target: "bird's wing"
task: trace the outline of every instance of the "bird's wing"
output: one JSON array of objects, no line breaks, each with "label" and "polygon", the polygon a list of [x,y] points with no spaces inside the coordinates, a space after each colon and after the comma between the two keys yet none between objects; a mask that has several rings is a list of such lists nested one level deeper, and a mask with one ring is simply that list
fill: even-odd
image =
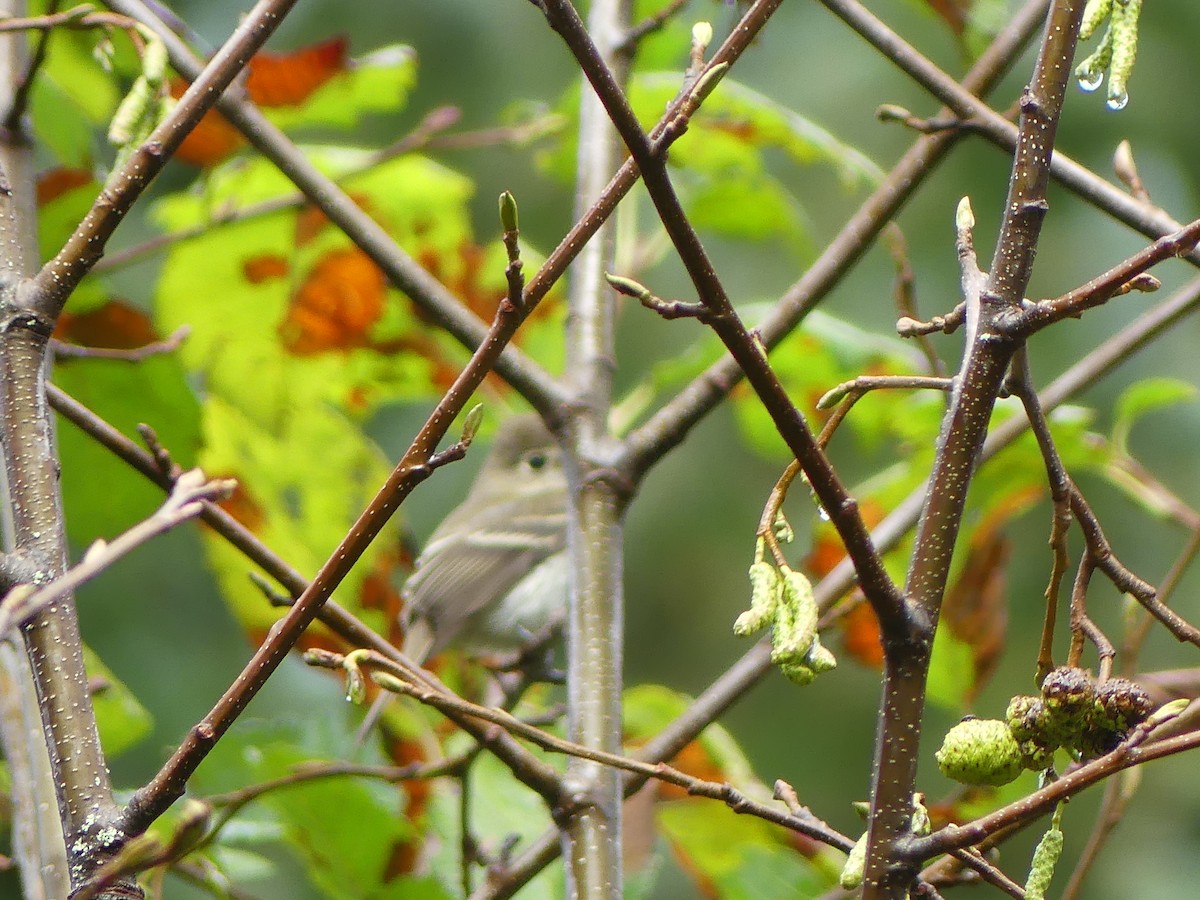
[{"label": "bird's wing", "polygon": [[519,505],[524,508],[518,513],[504,504],[482,513],[473,511],[471,529],[458,528],[455,521],[461,511],[472,515],[472,510],[457,510],[445,521],[416,562],[416,568],[403,589],[405,598],[404,623],[412,638],[406,640],[406,647],[422,659],[441,650],[460,633],[466,621],[479,610],[505,596],[526,573],[565,547],[565,516],[560,495],[547,497],[545,503],[532,504],[527,496]]}]

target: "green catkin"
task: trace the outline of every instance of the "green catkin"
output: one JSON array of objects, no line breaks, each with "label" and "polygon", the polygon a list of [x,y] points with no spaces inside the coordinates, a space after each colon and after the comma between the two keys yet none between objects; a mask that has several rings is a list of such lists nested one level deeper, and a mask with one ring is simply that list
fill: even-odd
[{"label": "green catkin", "polygon": [[1064,845],[1064,835],[1060,828],[1062,806],[1060,805],[1054,813],[1050,827],[1043,836],[1033,854],[1030,871],[1025,888],[1025,900],[1044,900]]}]

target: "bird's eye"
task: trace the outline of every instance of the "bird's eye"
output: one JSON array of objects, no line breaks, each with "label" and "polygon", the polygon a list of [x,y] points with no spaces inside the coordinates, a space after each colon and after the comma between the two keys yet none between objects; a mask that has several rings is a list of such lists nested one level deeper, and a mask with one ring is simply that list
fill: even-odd
[{"label": "bird's eye", "polygon": [[530,468],[536,471],[541,469],[548,463],[548,458],[546,454],[539,451],[531,452],[527,457],[527,463]]}]

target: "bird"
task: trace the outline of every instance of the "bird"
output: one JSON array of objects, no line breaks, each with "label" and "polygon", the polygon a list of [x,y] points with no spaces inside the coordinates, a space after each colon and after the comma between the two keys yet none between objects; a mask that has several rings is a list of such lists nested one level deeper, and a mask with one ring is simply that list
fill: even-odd
[{"label": "bird", "polygon": [[446,516],[421,551],[402,590],[403,654],[419,665],[452,646],[474,658],[519,651],[565,609],[570,584],[566,548],[568,490],[560,448],[538,415],[529,414],[512,417],[501,424],[486,459],[462,503]]}]

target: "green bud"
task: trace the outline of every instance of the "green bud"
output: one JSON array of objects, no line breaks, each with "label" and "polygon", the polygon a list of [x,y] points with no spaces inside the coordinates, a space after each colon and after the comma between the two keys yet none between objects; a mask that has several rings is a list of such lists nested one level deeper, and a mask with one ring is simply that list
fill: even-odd
[{"label": "green bud", "polygon": [[861,886],[864,877],[868,834],[864,833],[858,840],[850,852],[841,873],[839,881],[842,888],[849,890],[853,890]]},{"label": "green bud", "polygon": [[652,292],[643,285],[632,279],[605,272],[605,279],[620,294],[642,300],[653,298]]},{"label": "green bud", "polygon": [[365,679],[359,663],[363,651],[354,651],[344,657],[342,667],[346,674],[346,699],[357,705],[364,704],[366,696],[366,688]]},{"label": "green bud", "polygon": [[822,645],[818,636],[816,636],[810,649],[805,661],[814,674],[819,674],[836,668],[837,664],[836,658],[830,650]]},{"label": "green bud", "polygon": [[383,689],[391,693],[399,694],[405,693],[410,684],[388,672],[380,670],[376,670],[371,673],[371,680]]},{"label": "green bud", "polygon": [[184,803],[179,820],[171,839],[170,849],[173,855],[181,855],[197,845],[207,832],[213,808],[208,804],[193,798],[187,798]]},{"label": "green bud", "polygon": [[142,58],[142,76],[153,85],[157,86],[161,85],[164,79],[168,62],[168,52],[164,43],[156,35],[146,43]]},{"label": "green bud", "polygon": [[773,526],[776,539],[781,543],[790,543],[795,539],[794,531],[783,513],[779,512],[776,516]]},{"label": "green bud", "polygon": [[749,577],[751,588],[751,605],[749,610],[740,614],[734,624],[734,633],[739,636],[747,636],[755,633],[773,623],[782,595],[782,582],[778,570],[766,560],[758,560],[749,568]]},{"label": "green bud", "polygon": [[519,231],[518,209],[514,196],[507,190],[499,194],[499,217],[503,231],[507,233]]},{"label": "green bud", "polygon": [[1163,705],[1148,717],[1145,723],[1151,730],[1179,715],[1190,705],[1191,700],[1187,698],[1179,698]]},{"label": "green bud", "polygon": [[967,719],[952,728],[947,734],[936,756],[939,767],[946,776],[963,784],[1000,786],[1013,781],[1024,769],[1020,747],[1005,722],[997,720]]},{"label": "green bud", "polygon": [[477,433],[483,418],[484,408],[483,404],[477,404],[469,410],[464,418],[461,436],[461,440],[463,444],[469,446],[473,441]]},{"label": "green bud", "polygon": [[711,23],[704,21],[700,21],[693,25],[692,32],[692,39],[693,45],[702,48],[707,48],[711,42],[713,37],[713,29]]},{"label": "green bud", "polygon": [[969,197],[964,196],[959,202],[956,212],[956,228],[959,233],[964,233],[969,232],[975,227],[975,219]]},{"label": "green bud", "polygon": [[913,835],[922,836],[930,834],[932,830],[932,824],[928,809],[924,803],[924,795],[916,792],[913,796],[913,810],[910,829]]}]

